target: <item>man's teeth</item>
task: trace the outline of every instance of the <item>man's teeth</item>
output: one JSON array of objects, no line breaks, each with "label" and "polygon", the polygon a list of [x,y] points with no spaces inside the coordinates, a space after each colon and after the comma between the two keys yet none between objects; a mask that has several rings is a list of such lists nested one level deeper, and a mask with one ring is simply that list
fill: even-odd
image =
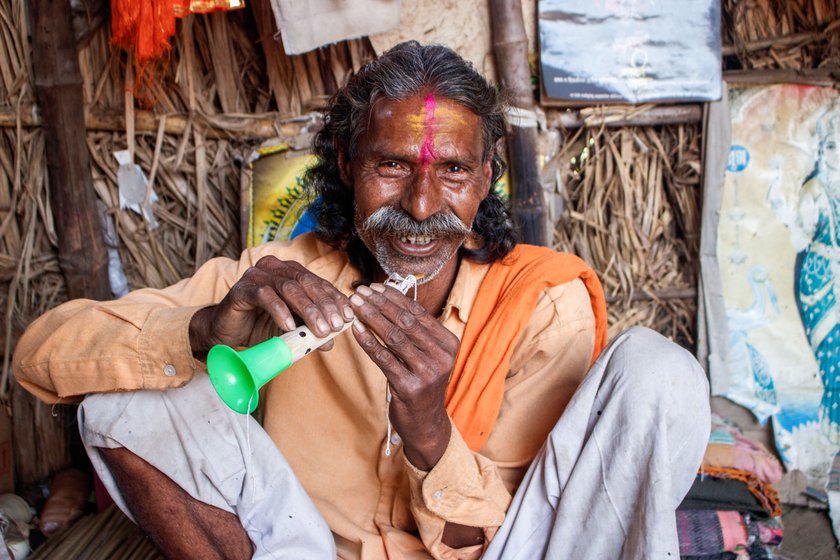
[{"label": "man's teeth", "polygon": [[430,236],[400,236],[400,241],[404,243],[425,245],[431,242],[434,238]]}]

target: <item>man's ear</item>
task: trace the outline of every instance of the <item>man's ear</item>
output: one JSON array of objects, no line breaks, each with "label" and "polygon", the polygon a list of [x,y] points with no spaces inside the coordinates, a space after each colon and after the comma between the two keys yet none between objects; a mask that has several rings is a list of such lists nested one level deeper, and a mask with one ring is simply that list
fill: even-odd
[{"label": "man's ear", "polygon": [[482,165],[482,199],[487,197],[492,187],[493,161],[494,152],[491,152],[486,159],[486,160]]},{"label": "man's ear", "polygon": [[352,172],[351,164],[344,155],[344,150],[339,147],[337,151],[337,163],[339,172],[339,176],[345,188],[352,190],[353,187]]}]

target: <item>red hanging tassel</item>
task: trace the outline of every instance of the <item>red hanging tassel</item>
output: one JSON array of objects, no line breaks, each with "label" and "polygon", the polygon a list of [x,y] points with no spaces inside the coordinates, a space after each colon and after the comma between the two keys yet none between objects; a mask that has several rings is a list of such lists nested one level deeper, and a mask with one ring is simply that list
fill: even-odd
[{"label": "red hanging tassel", "polygon": [[135,95],[144,87],[151,84],[156,66],[164,60],[172,49],[170,38],[175,34],[175,4],[182,5],[187,0],[112,0],[112,44],[120,47],[130,53],[135,69]]},{"label": "red hanging tassel", "polygon": [[175,33],[175,25],[176,17],[184,17],[193,12],[205,12],[243,8],[245,3],[240,0],[111,0],[112,20],[112,44],[122,48],[131,54],[135,68],[135,95],[142,86],[151,84],[156,66],[166,59],[172,48],[170,40]]}]

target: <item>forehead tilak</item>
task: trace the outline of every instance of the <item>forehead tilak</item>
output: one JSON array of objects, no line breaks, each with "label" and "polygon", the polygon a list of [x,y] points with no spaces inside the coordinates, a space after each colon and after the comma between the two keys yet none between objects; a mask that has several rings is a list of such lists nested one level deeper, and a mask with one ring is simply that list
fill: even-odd
[{"label": "forehead tilak", "polygon": [[424,124],[425,136],[420,155],[421,165],[425,166],[435,160],[434,145],[434,134],[435,112],[435,99],[433,94],[428,94],[425,99],[425,119]]}]

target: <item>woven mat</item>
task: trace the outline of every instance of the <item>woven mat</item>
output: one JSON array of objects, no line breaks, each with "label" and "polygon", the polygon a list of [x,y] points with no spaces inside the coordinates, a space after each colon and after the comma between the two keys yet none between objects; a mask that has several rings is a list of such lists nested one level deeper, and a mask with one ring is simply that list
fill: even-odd
[{"label": "woven mat", "polygon": [[29,560],[52,559],[97,560],[163,560],[163,556],[158,552],[147,537],[116,506],[112,505],[100,514],[84,516],[60,533],[49,539],[29,556]]}]

